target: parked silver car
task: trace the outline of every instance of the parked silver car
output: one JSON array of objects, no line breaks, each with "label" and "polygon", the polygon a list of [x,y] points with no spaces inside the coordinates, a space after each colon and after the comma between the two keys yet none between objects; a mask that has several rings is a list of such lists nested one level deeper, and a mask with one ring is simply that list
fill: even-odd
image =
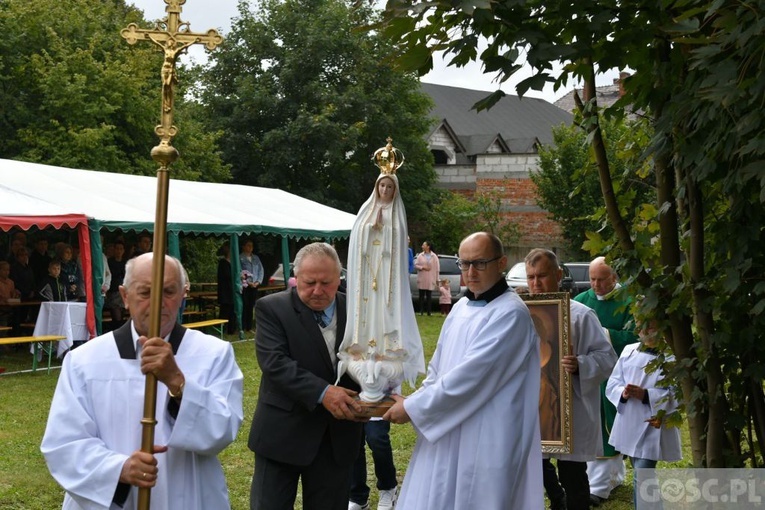
[{"label": "parked silver car", "polygon": [[569,270],[579,293],[585,292],[591,288],[589,273],[589,263],[585,262],[569,262],[565,264]]},{"label": "parked silver car", "polygon": [[[450,283],[450,290],[452,303],[454,303],[463,297],[467,291],[467,287],[462,284],[462,273],[459,268],[456,256],[442,255],[438,255],[440,270],[440,279],[448,279]],[[410,274],[410,286],[413,302],[416,308],[418,307],[419,293],[417,282],[417,273]],[[432,300],[436,305],[435,310],[438,310],[437,305],[440,294],[438,289],[434,289],[432,295]]]}]

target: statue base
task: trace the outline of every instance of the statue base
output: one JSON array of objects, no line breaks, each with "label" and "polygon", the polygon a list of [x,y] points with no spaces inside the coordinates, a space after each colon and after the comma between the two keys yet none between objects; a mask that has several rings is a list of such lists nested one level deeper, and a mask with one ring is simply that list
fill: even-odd
[{"label": "statue base", "polygon": [[367,402],[356,398],[356,402],[360,404],[362,408],[361,413],[354,413],[359,417],[365,418],[377,417],[381,417],[395,404],[395,400],[389,397],[385,397],[378,402]]}]

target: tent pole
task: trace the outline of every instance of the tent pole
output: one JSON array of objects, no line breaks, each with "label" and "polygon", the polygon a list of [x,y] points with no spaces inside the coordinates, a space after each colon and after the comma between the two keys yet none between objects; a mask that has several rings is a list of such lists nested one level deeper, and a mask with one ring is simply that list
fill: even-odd
[{"label": "tent pole", "polygon": [[241,287],[241,282],[240,278],[241,270],[241,265],[239,255],[239,239],[238,234],[231,234],[230,239],[230,259],[232,287],[234,308],[240,340],[244,340],[244,333],[242,329],[242,320],[243,304],[242,295],[240,291]]},{"label": "tent pole", "polygon": [[[94,319],[93,324],[96,336],[102,334],[102,314],[104,303],[104,296],[102,295],[101,288],[103,284],[103,276],[105,271],[104,265],[103,248],[100,232],[101,224],[96,220],[88,220],[88,229],[90,233],[90,258],[92,266],[92,285],[88,288],[89,292],[87,296],[88,306],[93,308]],[[84,274],[87,271],[85,262],[83,258],[82,262]],[[88,317],[88,327],[90,330],[91,325]]]},{"label": "tent pole", "polygon": [[289,240],[286,235],[282,235],[281,240],[281,256],[285,287],[287,287],[290,275],[290,265],[291,259],[289,249]]}]

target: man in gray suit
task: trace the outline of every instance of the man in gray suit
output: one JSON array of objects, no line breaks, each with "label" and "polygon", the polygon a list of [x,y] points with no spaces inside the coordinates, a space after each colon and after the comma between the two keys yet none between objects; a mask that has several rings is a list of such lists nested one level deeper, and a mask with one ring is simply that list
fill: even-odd
[{"label": "man in gray suit", "polygon": [[362,409],[354,399],[359,388],[346,374],[335,386],[338,347],[343,338],[346,322],[346,305],[344,296],[336,293],[340,282],[341,264],[334,249],[326,243],[313,243],[302,248],[295,257],[294,266],[297,287],[259,299],[256,305],[256,352],[262,375],[258,400],[247,446],[255,453],[255,465],[250,497],[250,510],[285,510],[293,508],[299,479],[303,481],[303,509],[345,510],[348,503],[350,469],[358,453],[363,429],[355,414]]}]

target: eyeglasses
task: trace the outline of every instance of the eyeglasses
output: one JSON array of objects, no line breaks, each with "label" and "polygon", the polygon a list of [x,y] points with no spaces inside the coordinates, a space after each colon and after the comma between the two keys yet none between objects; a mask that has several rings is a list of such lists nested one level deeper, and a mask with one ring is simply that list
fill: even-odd
[{"label": "eyeglasses", "polygon": [[494,262],[503,257],[498,256],[491,259],[466,260],[458,259],[457,264],[462,272],[466,272],[469,271],[471,265],[478,271],[482,271],[486,269],[488,263]]}]

